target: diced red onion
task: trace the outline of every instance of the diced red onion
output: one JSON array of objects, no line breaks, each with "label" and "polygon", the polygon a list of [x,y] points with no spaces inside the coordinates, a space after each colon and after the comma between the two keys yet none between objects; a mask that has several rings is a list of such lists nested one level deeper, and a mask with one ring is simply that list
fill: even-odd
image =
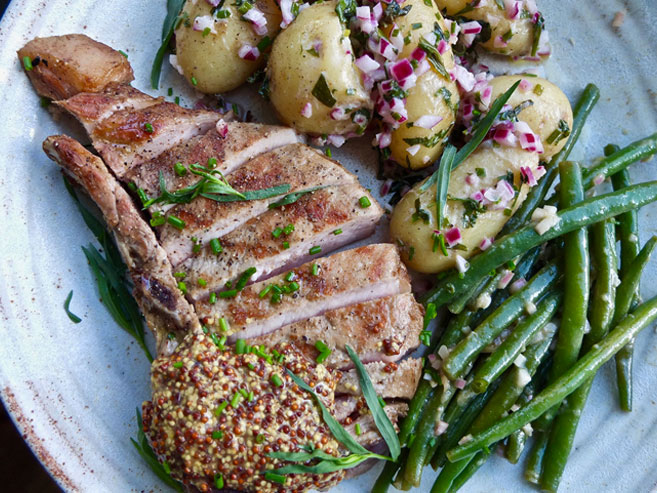
[{"label": "diced red onion", "polygon": [[502,289],[506,288],[509,283],[512,279],[514,274],[511,270],[506,269],[503,274],[498,283],[498,289]]},{"label": "diced red onion", "polygon": [[507,41],[506,41],[501,37],[503,36],[496,36],[493,42],[493,46],[496,48],[506,48],[508,45]]},{"label": "diced red onion", "polygon": [[281,10],[282,17],[282,21],[280,25],[281,29],[286,27],[296,18],[292,12],[293,0],[279,0],[279,6]]},{"label": "diced red onion", "polygon": [[470,195],[470,198],[478,202],[483,202],[485,197],[484,196],[484,192],[480,191],[476,191]]},{"label": "diced red onion", "polygon": [[301,111],[301,116],[305,117],[306,118],[311,118],[312,116],[312,104],[308,101],[303,107]]},{"label": "diced red onion", "polygon": [[337,148],[341,147],[345,142],[346,140],[344,136],[340,135],[330,134],[327,139],[329,144],[330,144]]},{"label": "diced red onion", "polygon": [[387,195],[392,187],[393,181],[392,179],[387,179],[382,185],[380,189],[380,194],[383,196]]},{"label": "diced red onion", "polygon": [[537,183],[537,181],[530,167],[521,166],[520,169],[521,174],[523,177],[525,182],[531,187],[535,186]]},{"label": "diced red onion", "polygon": [[225,138],[228,132],[228,126],[226,122],[222,119],[219,119],[216,124],[216,130],[218,134],[221,138]]},{"label": "diced red onion", "polygon": [[449,44],[444,40],[440,40],[438,43],[437,49],[438,51],[441,55],[445,54],[448,50],[449,48]]},{"label": "diced red onion", "polygon": [[372,14],[373,18],[377,21],[379,21],[383,15],[383,8],[381,4],[382,3],[377,3],[372,9]]},{"label": "diced red onion", "polygon": [[531,84],[528,80],[523,78],[523,80],[522,78],[518,87],[523,92],[525,92],[532,89],[533,88],[533,84]]},{"label": "diced red onion", "polygon": [[402,59],[392,65],[389,69],[394,79],[398,82],[400,82],[414,74],[413,73],[413,67],[408,59]]},{"label": "diced red onion", "polygon": [[536,152],[540,154],[544,152],[543,146],[539,136],[533,133],[533,132],[527,123],[523,121],[518,121],[515,125],[519,138],[520,142],[522,148],[531,152]]},{"label": "diced red onion", "polygon": [[369,55],[365,54],[355,60],[355,64],[362,72],[367,73],[372,72],[380,67],[380,64],[373,59]]},{"label": "diced red onion", "polygon": [[474,106],[471,102],[467,101],[463,101],[465,102],[462,102],[461,107],[464,119],[469,119],[473,116]]},{"label": "diced red onion", "polygon": [[238,52],[238,56],[243,59],[249,61],[255,61],[259,58],[260,54],[258,48],[245,43],[240,48]]},{"label": "diced red onion", "polygon": [[437,38],[435,32],[431,32],[426,34],[422,35],[422,37],[426,42],[432,46],[436,46]]},{"label": "diced red onion", "polygon": [[506,13],[508,18],[512,20],[517,19],[520,13],[522,6],[522,2],[515,0],[504,0],[505,7]]},{"label": "diced red onion", "polygon": [[413,50],[411,54],[411,58],[419,62],[425,59],[426,57],[426,53],[422,48],[418,47]]},{"label": "diced red onion", "polygon": [[535,178],[537,181],[546,174],[546,170],[544,166],[540,165],[538,165],[534,173]]},{"label": "diced red onion", "polygon": [[416,85],[417,79],[417,75],[414,73],[399,83],[401,88],[405,90],[408,90]]},{"label": "diced red onion", "polygon": [[392,24],[390,33],[398,33],[390,37],[390,41],[398,52],[402,51],[404,47],[404,40],[402,35],[402,31],[396,23]]},{"label": "diced red onion", "polygon": [[466,174],[465,181],[468,185],[474,186],[478,186],[478,185],[480,181],[479,177],[474,173],[471,173],[467,175]]},{"label": "diced red onion", "polygon": [[447,422],[440,420],[435,424],[434,433],[435,436],[439,436],[445,433],[449,426]]},{"label": "diced red onion", "polygon": [[601,174],[597,174],[593,179],[593,182],[595,186],[602,184],[605,180],[605,176]]},{"label": "diced red onion", "polygon": [[425,73],[430,70],[431,66],[430,68],[429,62],[425,59],[424,59],[419,62],[417,67],[415,70],[415,74],[418,78]]},{"label": "diced red onion", "polygon": [[455,259],[456,267],[459,273],[463,274],[468,270],[470,266],[466,259],[460,255],[456,254]]},{"label": "diced red onion", "polygon": [[527,283],[527,282],[524,278],[520,278],[512,283],[510,286],[509,291],[512,294],[514,294],[521,290]]},{"label": "diced red onion", "polygon": [[420,150],[420,144],[416,144],[406,148],[407,153],[413,156]]},{"label": "diced red onion", "polygon": [[209,28],[211,33],[215,34],[217,33],[214,27],[215,23],[213,17],[209,15],[199,16],[195,18],[193,22],[192,27],[194,31],[203,31],[207,28]]},{"label": "diced red onion", "polygon": [[465,388],[467,382],[463,379],[461,378],[454,380],[454,384],[456,388],[461,389]]},{"label": "diced red onion", "polygon": [[488,85],[480,92],[480,96],[481,102],[485,107],[489,107],[491,101],[492,95],[492,86]]},{"label": "diced red onion", "polygon": [[453,227],[443,233],[446,242],[449,247],[451,247],[459,243],[462,238],[461,233],[458,227]]},{"label": "diced red onion", "polygon": [[397,50],[393,43],[384,38],[381,38],[376,51],[385,58],[391,61],[397,60]]},{"label": "diced red onion", "polygon": [[479,249],[483,251],[487,250],[492,244],[493,242],[494,241],[490,238],[487,237],[483,238],[479,245]]},{"label": "diced red onion", "polygon": [[263,35],[267,34],[267,20],[262,11],[255,7],[251,7],[243,16],[244,19],[251,22],[254,32],[259,35]]},{"label": "diced red onion", "polygon": [[431,129],[443,120],[442,116],[436,115],[423,115],[414,122],[414,126],[416,126],[427,129]]},{"label": "diced red onion", "polygon": [[369,6],[361,6],[356,8],[356,16],[358,20],[359,26],[361,31],[368,34],[374,31],[376,26],[372,21],[372,17]]},{"label": "diced red onion", "polygon": [[481,24],[478,23],[480,22],[474,21],[470,21],[465,23],[461,24],[461,33],[466,34],[478,34],[481,32],[482,28]]},{"label": "diced red onion", "polygon": [[214,7],[217,7],[221,1],[222,0],[206,0],[206,2],[210,5]]},{"label": "diced red onion", "polygon": [[507,146],[512,147],[516,146],[518,140],[514,133],[508,129],[502,128],[496,128],[493,136],[493,140],[499,144]]},{"label": "diced red onion", "polygon": [[377,133],[375,137],[375,141],[376,145],[380,148],[384,148],[388,147],[391,143],[391,133],[389,132],[383,132],[381,133]]},{"label": "diced red onion", "polygon": [[334,107],[330,112],[330,118],[333,120],[342,120],[346,119],[349,116],[343,107]]},{"label": "diced red onion", "polygon": [[474,75],[465,68],[460,65],[455,65],[452,72],[456,81],[458,82],[462,89],[466,92],[470,92],[474,87],[475,82]]},{"label": "diced red onion", "polygon": [[549,35],[547,30],[543,30],[540,37],[537,51],[537,55],[542,56],[549,56],[551,53],[551,47],[549,41]]},{"label": "diced red onion", "polygon": [[177,59],[177,57],[175,54],[171,54],[170,56],[169,54],[169,62],[176,70],[180,75],[184,75],[183,70]]},{"label": "diced red onion", "polygon": [[535,15],[538,11],[538,9],[535,0],[525,0],[524,3],[525,8],[531,15]]}]

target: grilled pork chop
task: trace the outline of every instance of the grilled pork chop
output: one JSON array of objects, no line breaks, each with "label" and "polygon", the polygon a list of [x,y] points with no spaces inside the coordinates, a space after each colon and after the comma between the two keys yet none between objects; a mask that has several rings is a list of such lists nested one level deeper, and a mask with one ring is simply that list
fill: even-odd
[{"label": "grilled pork chop", "polygon": [[44,150],[49,157],[60,165],[65,172],[84,188],[99,207],[109,228],[113,233],[120,251],[134,283],[134,295],[146,320],[149,327],[155,335],[158,353],[167,353],[170,349],[168,335],[172,332],[180,342],[187,333],[200,331],[200,324],[192,306],[186,300],[178,288],[169,262],[164,251],[158,243],[153,232],[143,220],[126,192],[109,172],[101,160],[90,153],[76,141],[66,136],[50,136],[43,144]]},{"label": "grilled pork chop", "polygon": [[[207,297],[210,292],[223,290],[226,282],[234,281],[250,267],[257,266],[257,270],[249,281],[258,281],[304,263],[312,257],[309,252],[314,245],[321,245],[322,251],[330,251],[368,236],[372,234],[381,215],[381,210],[374,200],[360,185],[354,183],[344,186],[334,186],[308,193],[292,204],[272,209],[259,216],[253,218],[231,232],[221,237],[222,251],[218,254],[206,247],[177,266],[177,270],[185,273],[190,299],[195,300]],[[373,206],[366,208],[359,207],[358,201],[364,194],[371,199]]]},{"label": "grilled pork chop", "polygon": [[316,341],[322,341],[332,352],[323,363],[330,367],[341,369],[349,368],[353,365],[345,349],[347,343],[358,355],[362,362],[382,361],[387,363],[397,361],[410,351],[418,346],[419,336],[423,326],[423,307],[415,301],[411,292],[397,295],[385,297],[328,311],[320,315],[285,326],[266,335],[252,339],[248,342],[256,345],[283,342],[291,342],[301,349],[310,359],[314,359],[320,354],[315,347]]},{"label": "grilled pork chop", "polygon": [[[365,367],[377,394],[384,398],[411,400],[421,377],[422,365],[422,359],[410,358],[397,363],[387,363],[379,361],[366,364]],[[336,394],[347,394],[355,396],[361,395],[357,371],[353,369],[348,371],[343,371],[335,391]]]},{"label": "grilled pork chop", "polygon": [[[394,245],[388,244],[374,244],[338,253],[328,257],[324,257],[291,270],[292,275],[285,274],[248,286],[231,298],[218,298],[214,304],[208,300],[198,301],[195,305],[200,320],[207,326],[219,332],[224,324],[229,325],[226,334],[234,338],[249,338],[267,334],[283,326],[319,315],[327,311],[378,298],[410,292],[411,287],[407,272]],[[276,293],[278,289],[289,292],[278,297]]]}]

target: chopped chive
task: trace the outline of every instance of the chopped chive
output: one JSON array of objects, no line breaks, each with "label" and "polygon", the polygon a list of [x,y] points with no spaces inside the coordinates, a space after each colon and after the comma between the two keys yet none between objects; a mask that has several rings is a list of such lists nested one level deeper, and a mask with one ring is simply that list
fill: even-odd
[{"label": "chopped chive", "polygon": [[66,313],[71,321],[76,324],[82,322],[81,318],[74,314],[70,311],[70,303],[73,295],[73,291],[71,290],[66,298],[64,305],[64,308]]},{"label": "chopped chive", "polygon": [[175,104],[180,105],[180,97],[178,96],[176,96],[174,100]]},{"label": "chopped chive", "polygon": [[203,31],[202,33],[202,37],[206,37],[211,31],[210,27],[206,27]]},{"label": "chopped chive", "polygon": [[255,439],[256,443],[258,443],[259,444],[264,442],[265,438],[264,434],[261,433],[257,435]]},{"label": "chopped chive", "polygon": [[212,436],[213,439],[222,439],[223,437],[223,433],[224,432],[216,430],[218,431],[213,431]]},{"label": "chopped chive", "polygon": [[186,277],[186,273],[184,272],[175,272],[174,275],[175,278],[184,278]]},{"label": "chopped chive", "polygon": [[181,177],[184,177],[187,173],[187,169],[182,163],[178,162],[174,164],[174,170],[177,175]]},{"label": "chopped chive", "polygon": [[223,401],[214,412],[215,416],[219,417],[227,407],[229,403],[227,401]]},{"label": "chopped chive", "polygon": [[253,401],[255,396],[253,391],[251,391],[248,393],[247,400],[248,402],[252,402]]},{"label": "chopped chive", "polygon": [[240,401],[242,397],[240,393],[238,392],[236,392],[233,396],[230,402],[231,406],[231,407],[236,408]]},{"label": "chopped chive", "polygon": [[315,344],[315,348],[320,352],[325,352],[330,351],[329,347],[322,341],[321,340],[317,340]]},{"label": "chopped chive", "polygon": [[289,224],[283,229],[283,233],[286,235],[288,235],[292,233],[295,229],[295,228],[294,224]]},{"label": "chopped chive", "polygon": [[144,126],[144,130],[148,133],[153,133],[154,131],[154,129],[151,123],[145,123]]},{"label": "chopped chive", "polygon": [[271,285],[267,285],[260,291],[258,295],[261,299],[265,297],[269,292],[271,289]]},{"label": "chopped chive", "polygon": [[237,339],[236,343],[235,344],[235,353],[238,354],[245,354],[246,352],[246,343],[244,339]]},{"label": "chopped chive", "polygon": [[208,158],[207,165],[211,168],[215,168],[217,164],[218,163],[217,158],[211,157],[212,158]]},{"label": "chopped chive", "polygon": [[219,240],[215,238],[210,241],[210,245],[212,252],[216,255],[217,255],[223,251],[222,245],[221,244]]},{"label": "chopped chive", "polygon": [[277,387],[279,387],[283,385],[283,382],[281,378],[278,374],[273,374],[270,379],[272,383],[273,384]]},{"label": "chopped chive", "polygon": [[177,216],[176,216],[171,215],[167,216],[167,222],[172,226],[180,230],[184,229],[186,225],[185,221],[177,217]]},{"label": "chopped chive", "polygon": [[295,274],[293,271],[289,271],[284,278],[285,281],[289,282],[293,280],[295,276]]},{"label": "chopped chive", "polygon": [[270,300],[272,304],[276,304],[281,302],[282,297],[280,293],[274,293],[271,298]]},{"label": "chopped chive", "polygon": [[161,212],[157,211],[156,211],[150,220],[150,224],[152,227],[156,227],[161,226],[166,222],[166,218]]},{"label": "chopped chive", "polygon": [[275,238],[279,238],[283,232],[283,229],[279,227],[276,227],[272,232],[272,236]]},{"label": "chopped chive", "polygon": [[118,50],[120,54],[124,56],[127,60],[128,57],[128,54],[125,52],[121,50]]},{"label": "chopped chive", "polygon": [[168,94],[168,96],[172,96],[173,94],[173,88],[169,87],[167,92]]},{"label": "chopped chive", "polygon": [[289,242],[287,241],[285,241],[282,243],[283,249],[289,249],[290,247]]},{"label": "chopped chive", "polygon": [[356,423],[355,426],[355,431],[357,436],[359,436],[363,433],[362,432],[361,428],[360,423]]},{"label": "chopped chive", "polygon": [[199,278],[197,282],[199,286],[204,287],[208,286],[207,285],[207,283],[203,278]]},{"label": "chopped chive", "polygon": [[23,65],[26,71],[31,71],[33,68],[32,62],[29,56],[24,56],[23,59]]},{"label": "chopped chive", "polygon": [[248,398],[248,393],[246,389],[239,389],[240,394],[246,399]]},{"label": "chopped chive", "polygon": [[334,236],[335,235],[337,235],[342,234],[342,230],[343,229],[339,228],[333,231]]},{"label": "chopped chive", "polygon": [[216,334],[216,333],[213,332],[209,334],[212,341],[218,348],[223,349],[223,345]]},{"label": "chopped chive", "polygon": [[315,255],[316,254],[321,253],[321,246],[312,246],[314,247],[310,248],[309,252],[311,255]]},{"label": "chopped chive", "polygon": [[311,273],[314,277],[315,276],[319,275],[319,265],[315,263],[314,263],[311,268]]},{"label": "chopped chive", "polygon": [[217,299],[217,295],[215,292],[211,292],[209,295],[209,304],[215,304]]},{"label": "chopped chive", "polygon": [[236,289],[232,289],[232,290],[223,291],[219,293],[219,297],[224,299],[227,298],[231,298],[236,296],[238,292]]},{"label": "chopped chive", "polygon": [[197,84],[197,79],[193,76],[192,75],[191,80],[192,85],[196,86]]},{"label": "chopped chive", "polygon": [[236,284],[236,290],[239,291],[243,290],[246,285],[251,277],[256,273],[257,269],[256,267],[250,267],[243,273],[239,279]]},{"label": "chopped chive", "polygon": [[359,203],[362,208],[366,208],[371,206],[371,202],[367,196],[363,196],[359,199]]},{"label": "chopped chive", "polygon": [[220,490],[224,488],[224,481],[223,476],[220,472],[215,478],[215,484],[216,488]]},{"label": "chopped chive", "polygon": [[324,352],[319,354],[316,359],[316,362],[319,364],[323,363],[330,355],[331,353],[330,351],[328,352]]},{"label": "chopped chive", "polygon": [[330,158],[332,158],[332,152],[331,148],[327,147],[325,150],[325,155]]},{"label": "chopped chive", "polygon": [[378,395],[378,400],[380,405],[381,405],[382,408],[386,406],[386,402],[379,396]]},{"label": "chopped chive", "polygon": [[278,474],[271,472],[266,472],[264,476],[266,480],[277,483],[283,485],[286,483],[286,477],[283,475]]},{"label": "chopped chive", "polygon": [[183,294],[187,294],[187,287],[185,282],[183,281],[181,281],[177,283],[177,285],[179,289]]},{"label": "chopped chive", "polygon": [[232,281],[230,280],[226,282],[225,285],[226,288],[231,288],[232,286]]},{"label": "chopped chive", "polygon": [[219,321],[219,326],[221,331],[226,332],[228,331],[229,327],[228,323],[224,317],[221,317]]},{"label": "chopped chive", "polygon": [[183,366],[183,362],[181,361],[177,361],[173,363],[173,367],[176,368],[182,368]]},{"label": "chopped chive", "polygon": [[298,282],[294,281],[292,281],[288,286],[288,287],[291,293],[292,292],[296,291],[299,289],[299,285]]},{"label": "chopped chive", "polygon": [[476,175],[479,177],[486,177],[486,169],[484,168],[479,168],[479,167],[475,169]]}]

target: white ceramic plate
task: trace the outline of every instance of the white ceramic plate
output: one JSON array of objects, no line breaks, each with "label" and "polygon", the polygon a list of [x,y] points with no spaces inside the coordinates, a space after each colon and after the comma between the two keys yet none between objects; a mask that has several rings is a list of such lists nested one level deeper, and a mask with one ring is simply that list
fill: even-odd
[{"label": "white ceramic plate", "polygon": [[[0,24],[0,203],[3,211],[0,229],[0,394],[33,450],[64,489],[72,491],[160,491],[162,487],[131,446],[128,438],[135,435],[134,408],[149,397],[148,363],[135,343],[117,327],[99,302],[93,280],[80,248],[93,240],[65,190],[58,169],[41,151],[41,141],[50,134],[72,131],[73,127],[58,123],[43,109],[15,57],[15,51],[33,37],[80,32],[127,52],[136,74],[135,86],[148,92],[148,73],[160,33],[166,2],[52,0],[45,2],[22,0],[12,2]],[[543,0],[540,4],[549,25],[554,54],[544,70],[573,100],[588,81],[600,86],[602,96],[573,156],[594,158],[609,141],[623,145],[657,130],[657,26],[657,4],[652,0],[601,0],[584,2]],[[634,412],[625,415],[617,409],[612,367],[605,367],[596,382],[578,431],[576,442],[562,485],[562,491],[647,491],[655,489],[657,478],[657,338],[651,327],[637,341]],[[529,491],[521,476],[521,469],[495,457],[467,484],[466,491]],[[366,141],[350,143],[335,155],[376,191],[379,187],[373,180],[377,162]],[[377,471],[335,487],[334,492],[367,492]],[[250,106],[261,119],[271,120],[267,106],[248,90],[233,97]],[[642,242],[655,233],[657,207],[648,207],[641,212]],[[195,98],[178,75],[167,67],[162,87],[171,87],[191,101]],[[70,289],[75,291],[71,307],[84,321],[73,325],[61,307]],[[633,168],[636,180],[656,179],[655,161]],[[644,277],[644,297],[657,293],[655,262]],[[618,33],[610,25],[616,11],[627,9],[625,21]],[[433,475],[427,473],[421,491],[429,491]]]}]

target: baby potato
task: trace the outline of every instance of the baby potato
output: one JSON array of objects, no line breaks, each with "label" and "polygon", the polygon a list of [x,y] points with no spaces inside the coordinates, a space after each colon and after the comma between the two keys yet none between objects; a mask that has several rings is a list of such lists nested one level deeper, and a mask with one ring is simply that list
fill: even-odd
[{"label": "baby potato", "polygon": [[[225,92],[236,88],[244,83],[265,61],[262,55],[253,61],[242,58],[238,54],[243,45],[247,44],[254,47],[266,36],[272,38],[280,31],[281,13],[275,0],[255,0],[254,6],[262,12],[266,19],[266,34],[260,35],[256,34],[251,23],[242,19],[242,15],[236,6],[226,2],[220,11],[231,13],[227,18],[219,18],[211,12],[215,9],[207,2],[200,0],[196,2],[186,2],[182,14],[186,21],[181,22],[175,32],[176,38],[176,57],[183,74],[192,85],[201,92],[210,94]],[[205,27],[211,28],[208,33]],[[194,29],[195,22],[198,30]]]},{"label": "baby potato", "polygon": [[528,82],[520,84],[528,86],[524,88],[518,87],[507,103],[514,107],[526,100],[531,100],[534,104],[522,110],[518,116],[519,120],[526,122],[535,134],[540,136],[544,149],[541,159],[546,161],[562,149],[566,142],[573,123],[573,116],[570,102],[564,93],[554,84],[542,78],[528,76],[520,74],[494,77],[489,83],[492,87],[492,100],[498,97],[517,81],[523,79]]},{"label": "baby potato", "polygon": [[[437,273],[455,266],[457,255],[468,258],[480,251],[479,246],[484,238],[495,238],[510,216],[510,211],[515,211],[525,199],[529,186],[522,183],[520,167],[528,167],[534,172],[538,165],[538,155],[518,148],[493,146],[489,142],[479,148],[451,173],[445,215],[450,225],[438,228],[436,217],[436,185],[430,186],[425,191],[421,191],[422,182],[409,191],[395,207],[391,216],[390,231],[392,241],[399,245],[406,266],[423,273]],[[514,199],[507,204],[482,206],[473,201],[468,201],[472,194],[483,189],[496,189],[501,177],[512,177],[516,191]],[[461,238],[457,248],[448,248],[446,257],[440,248],[434,247],[436,230],[445,231],[453,227],[459,227]]]},{"label": "baby potato", "polygon": [[299,131],[318,135],[343,134],[363,131],[371,117],[373,105],[368,92],[363,87],[359,71],[354,63],[351,43],[335,11],[336,2],[325,2],[312,5],[301,11],[296,19],[274,41],[267,69],[269,78],[270,99],[282,122],[291,126]]},{"label": "baby potato", "polygon": [[[402,166],[412,169],[420,169],[431,165],[440,155],[454,123],[455,111],[458,107],[459,95],[456,83],[449,78],[430,69],[418,78],[415,86],[409,89],[405,107],[408,114],[408,120],[392,132],[390,149],[392,158]],[[446,32],[444,19],[434,4],[428,5],[422,0],[407,0],[403,5],[412,7],[408,14],[398,17],[395,21],[403,36],[410,41],[399,54],[399,59],[408,58],[417,47],[422,37],[434,31],[434,25],[437,21],[442,31]],[[413,124],[422,116],[437,117],[443,118],[431,128],[425,128]],[[447,72],[453,69],[455,60],[450,46],[442,56],[442,62]]]},{"label": "baby potato", "polygon": [[[534,38],[534,25],[530,16],[520,14],[514,19],[509,19],[504,7],[499,5],[496,1],[491,0],[461,14],[465,18],[489,23],[491,30],[491,38],[480,45],[487,50],[494,53],[511,56],[521,56],[530,54]],[[471,2],[467,0],[435,0],[439,8],[445,10],[447,15],[452,16],[464,10]]]}]

